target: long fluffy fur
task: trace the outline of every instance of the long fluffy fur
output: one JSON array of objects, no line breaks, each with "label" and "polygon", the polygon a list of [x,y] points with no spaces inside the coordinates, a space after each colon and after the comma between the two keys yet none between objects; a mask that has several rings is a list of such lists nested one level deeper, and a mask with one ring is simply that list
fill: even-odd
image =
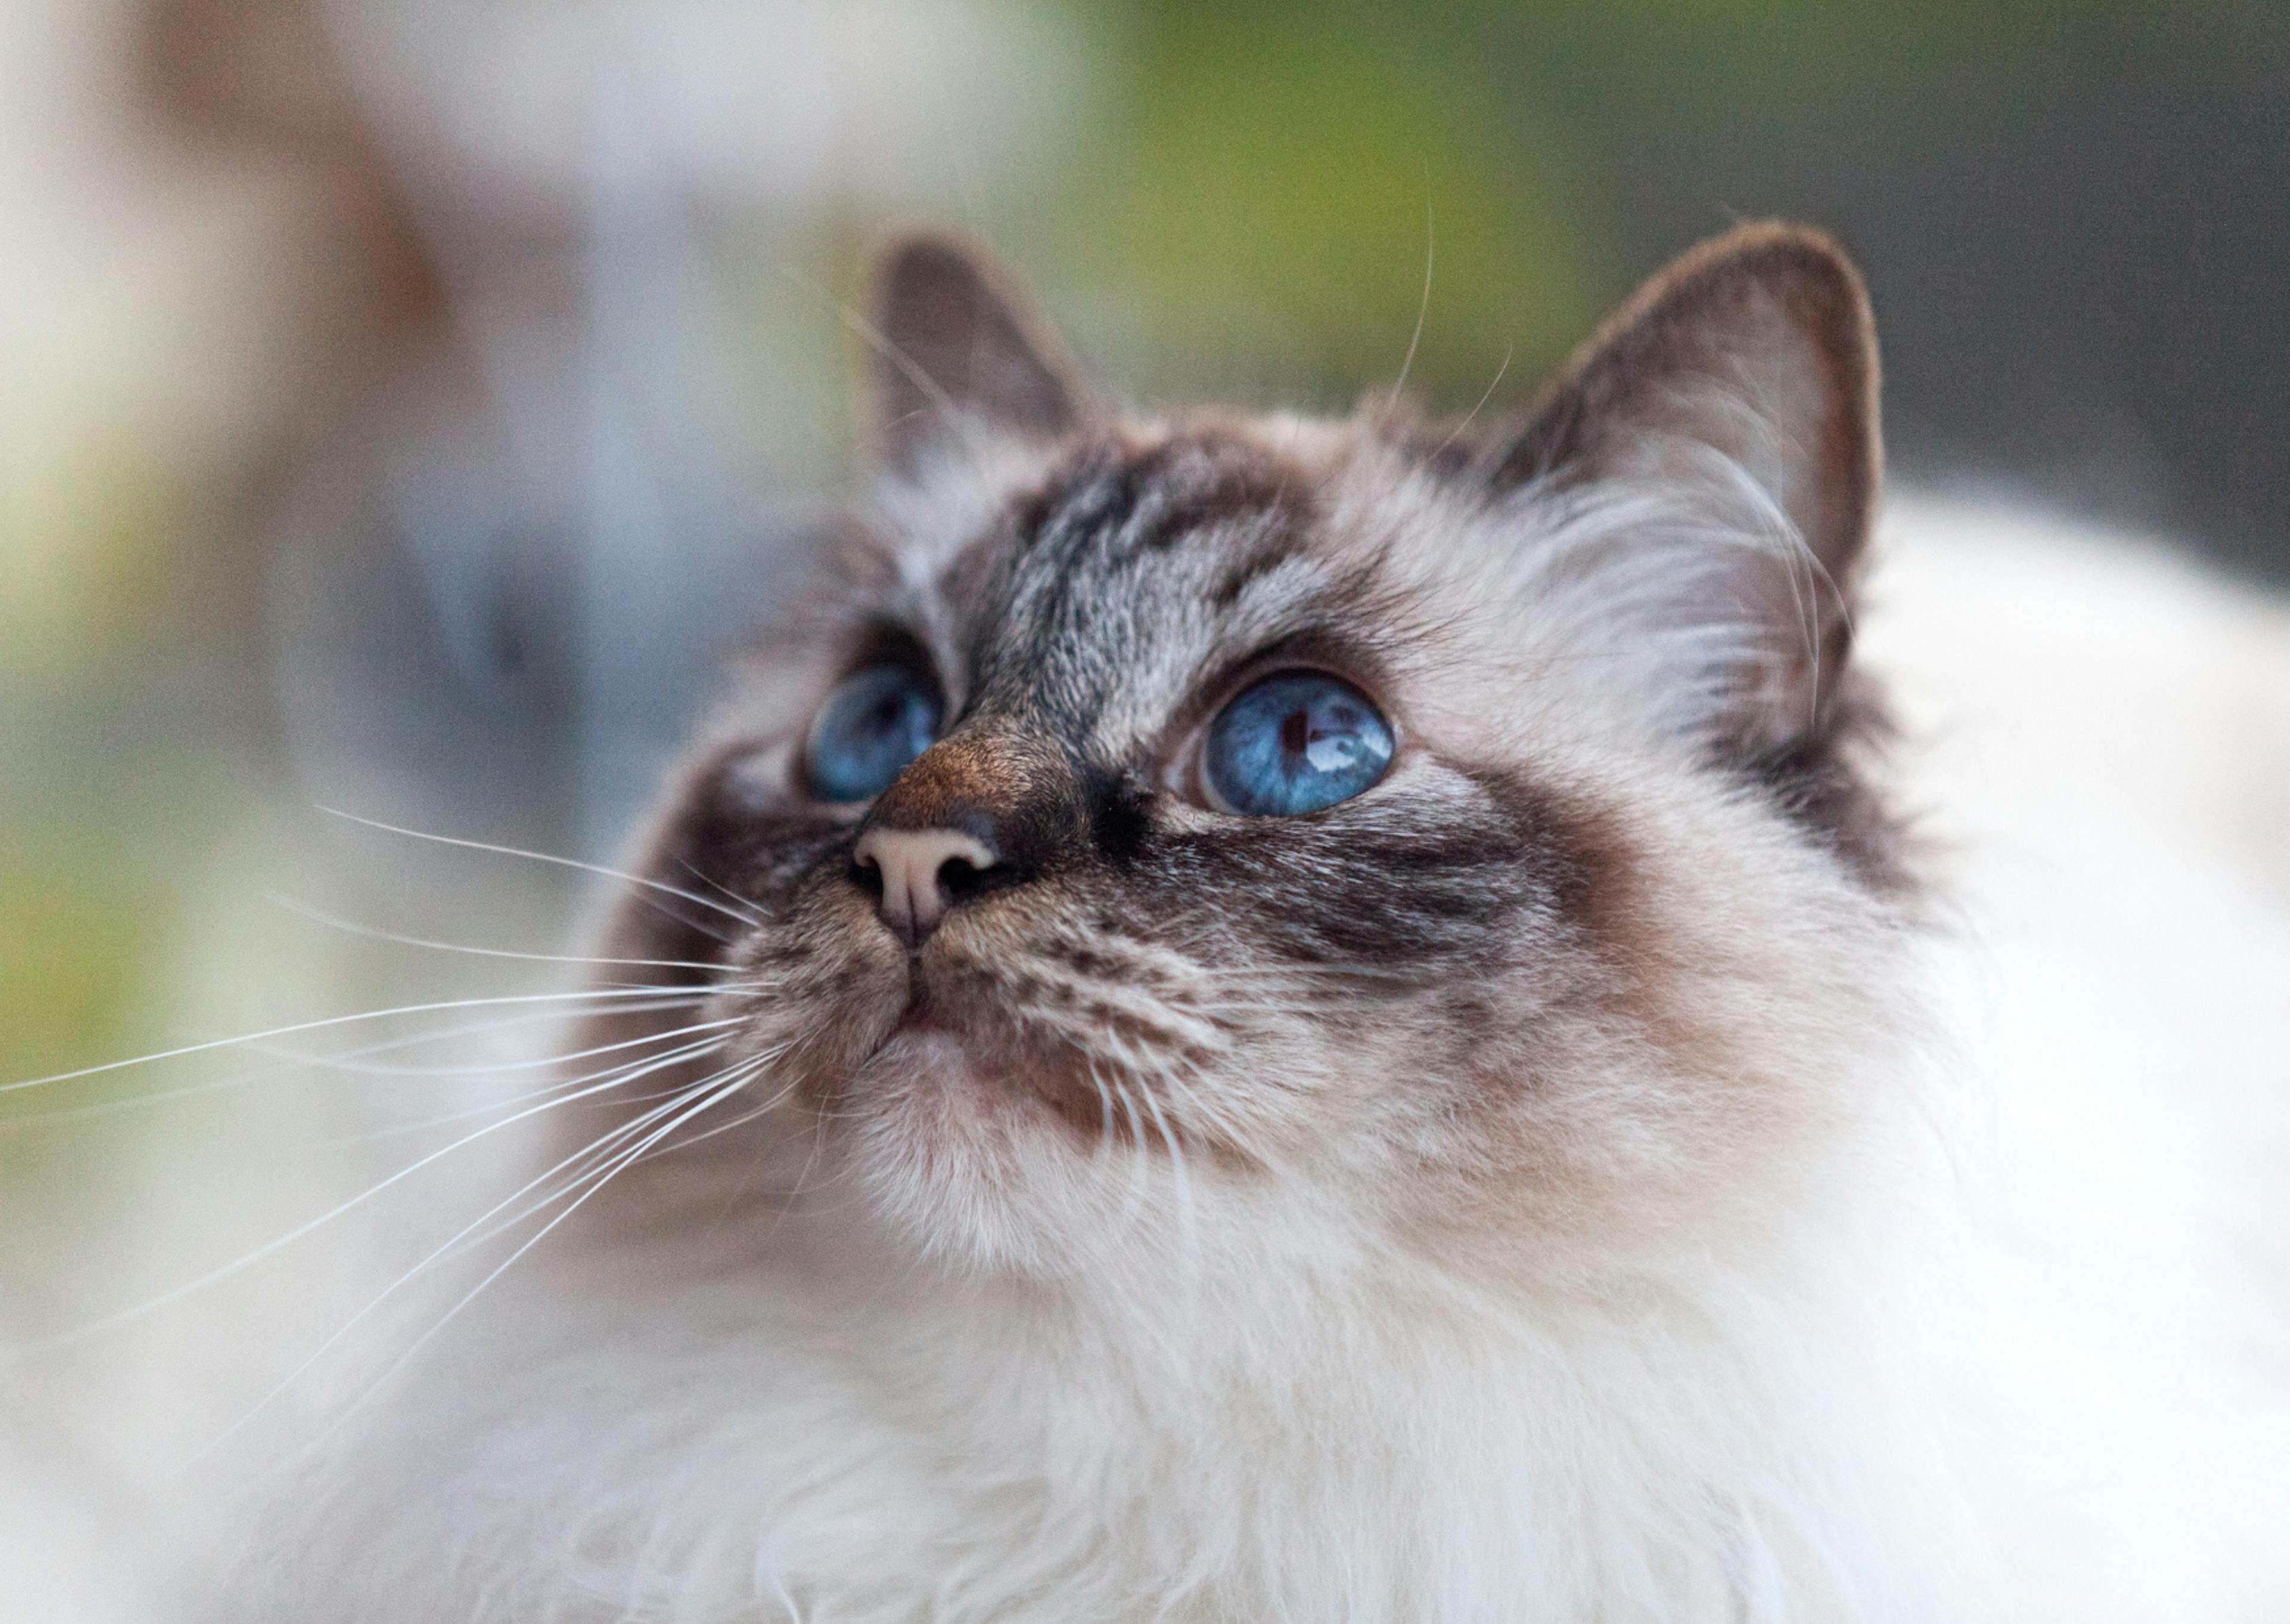
[{"label": "long fluffy fur", "polygon": [[[2239,1252],[2266,1233],[2166,1060],[2182,1033],[2103,1004],[2053,942],[1999,933],[1972,896],[1958,926],[1916,943],[1885,930],[1811,928],[1801,947],[1855,994],[1787,1060],[1832,1115],[1811,1129],[1819,1156],[1737,1192],[1739,1220],[1547,1275],[1533,1258],[1498,1284],[1390,1242],[1307,1188],[1277,1186],[1181,1231],[1173,1186],[1106,1162],[1118,1241],[1054,1285],[928,1267],[861,1222],[857,1172],[813,1166],[821,1212],[771,1213],[760,1253],[735,1225],[700,1245],[672,1213],[509,1288],[496,1325],[392,1410],[321,1505],[327,1563],[274,1596],[278,1618],[786,1619],[2266,1619],[2284,1603],[2274,1540],[2290,1440],[2256,1293]],[[676,1209],[721,1215],[726,1191],[694,1178]],[[2278,1073],[2280,1049],[2236,1052],[2254,1090]],[[1982,575],[1956,540],[1957,592]],[[1786,948],[1749,925],[1746,953]]]},{"label": "long fluffy fur", "polygon": [[[1388,424],[1212,417],[906,441],[847,589],[781,641],[667,797],[644,872],[735,900],[735,930],[631,896],[608,940],[624,956],[720,963],[733,1088],[693,1066],[607,1121],[682,1138],[603,1188],[556,1252],[505,1280],[298,1492],[251,1594],[278,1620],[2250,1620],[2285,1616],[2290,1369],[2278,1213],[2225,1126],[2284,1088],[2284,1001],[2166,1011],[2135,909],[2109,914],[2130,844],[2038,887],[2024,867],[1950,860],[1930,891],[1903,883],[1851,695],[1819,692],[1860,539],[1816,546],[1770,475],[1690,436],[1598,479],[1461,483]],[[1035,796],[1065,858],[949,921],[912,956],[876,922],[850,860],[855,813],[806,801],[797,764],[808,711],[885,620],[934,664],[959,725],[911,772]],[[1139,774],[1211,680],[1301,627],[1364,672],[1413,743],[1377,790],[1315,820],[1221,820]],[[2259,987],[2290,985],[2290,930],[2188,883],[2183,919]],[[1980,670],[1983,650],[1920,660],[1913,636],[1892,654],[1915,717],[1932,670]],[[963,1014],[958,1036],[896,1026],[914,987]],[[1785,303],[1693,267],[1768,330]],[[1995,567],[1960,540],[1950,591],[1973,603]],[[2253,631],[2268,684],[2290,685],[2290,636]],[[2039,924],[2062,900],[2104,926],[2064,944]],[[1764,232],[1749,254],[1825,254]],[[2200,595],[2157,613],[2219,618]],[[1655,397],[1672,433],[1692,395]]]}]

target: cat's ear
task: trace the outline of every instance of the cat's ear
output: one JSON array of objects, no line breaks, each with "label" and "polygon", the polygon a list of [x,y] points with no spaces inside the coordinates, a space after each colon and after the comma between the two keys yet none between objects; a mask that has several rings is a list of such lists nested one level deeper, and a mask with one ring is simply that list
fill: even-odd
[{"label": "cat's ear", "polygon": [[1733,601],[1693,609],[1745,615],[1766,648],[1758,676],[1734,721],[1742,742],[1758,750],[1780,747],[1819,721],[1847,655],[1853,591],[1871,525],[1880,473],[1877,345],[1862,280],[1836,243],[1810,228],[1755,223],[1700,245],[1652,280],[1578,352],[1539,399],[1527,428],[1496,465],[1498,484],[1617,480],[1735,516],[1778,532],[1772,546],[1735,546],[1701,580]]},{"label": "cat's ear", "polygon": [[1045,439],[1059,436],[1081,422],[1089,396],[1067,351],[985,252],[944,233],[913,233],[894,238],[881,251],[874,277],[874,426],[879,456],[892,468],[911,473],[935,452],[985,429]]}]

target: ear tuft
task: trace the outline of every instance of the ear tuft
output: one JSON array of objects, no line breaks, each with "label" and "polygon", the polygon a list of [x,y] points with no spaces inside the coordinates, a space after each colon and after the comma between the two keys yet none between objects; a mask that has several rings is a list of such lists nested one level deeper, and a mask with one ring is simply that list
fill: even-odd
[{"label": "ear tuft", "polygon": [[893,238],[879,253],[874,282],[876,425],[881,456],[892,468],[910,473],[936,449],[982,428],[1037,438],[1054,438],[1078,425],[1087,396],[1064,348],[986,252],[946,233],[916,232]]},{"label": "ear tuft", "polygon": [[1781,545],[1739,548],[1718,575],[1732,602],[1677,606],[1677,612],[1745,616],[1766,649],[1761,677],[1736,694],[1735,736],[1750,749],[1769,749],[1821,724],[1848,652],[1852,596],[1872,522],[1880,476],[1877,341],[1862,278],[1832,239],[1806,228],[1765,222],[1743,227],[1695,248],[1653,279],[1582,347],[1541,396],[1527,428],[1494,465],[1497,487],[1617,481],[1660,491],[1704,512],[1738,514],[1753,506]]}]

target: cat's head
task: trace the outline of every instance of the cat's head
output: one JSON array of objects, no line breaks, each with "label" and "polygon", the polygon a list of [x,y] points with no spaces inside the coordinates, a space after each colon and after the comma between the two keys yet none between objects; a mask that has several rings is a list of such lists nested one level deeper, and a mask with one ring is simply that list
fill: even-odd
[{"label": "cat's head", "polygon": [[1817,234],[1761,225],[1704,245],[1652,283],[1591,340],[1509,430],[1428,424],[1375,400],[1345,420],[1210,412],[1140,419],[1107,404],[975,252],[935,236],[898,242],[882,261],[874,316],[879,493],[849,525],[831,588],[765,640],[739,697],[670,792],[645,870],[663,888],[629,894],[616,949],[637,959],[722,963],[730,1046],[711,1052],[761,1125],[925,1254],[1056,1276],[1150,1253],[1331,1267],[1397,1252],[1463,1268],[1584,1279],[1756,1235],[1821,1160],[1893,1024],[1888,960],[1906,893],[1892,828],[1866,775],[1871,703],[1847,655],[1878,469],[1874,339],[1861,281]]}]

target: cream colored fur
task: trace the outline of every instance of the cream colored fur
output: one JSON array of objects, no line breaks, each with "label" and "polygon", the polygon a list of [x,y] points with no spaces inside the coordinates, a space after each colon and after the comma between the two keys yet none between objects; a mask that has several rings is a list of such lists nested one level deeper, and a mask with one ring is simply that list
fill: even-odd
[{"label": "cream colored fur", "polygon": [[[538,1253],[498,1285],[483,1332],[451,1340],[289,1500],[238,1620],[1983,1620],[2247,1624],[2290,1617],[2290,619],[2152,553],[1982,506],[1896,501],[1883,529],[1862,626],[1865,655],[1894,683],[1910,727],[1899,756],[1949,876],[1936,927],[1913,937],[1766,917],[1756,896],[1825,884],[1718,802],[1646,807],[1649,838],[1697,844],[1681,911],[1734,913],[1695,953],[1796,956],[1836,987],[1835,1007],[1792,1015],[1799,1049],[1776,1060],[1781,1146],[1709,1145],[1740,1188],[1701,1233],[1566,1234],[1549,1252],[1427,1270],[1416,1240],[1356,1217],[1342,1170],[1250,1189],[1192,1188],[1194,1232],[1158,1170],[1127,1185],[1134,1204],[1046,1276],[918,1262],[883,1166],[801,1167],[845,1196],[769,1227],[685,1222],[630,1203],[611,1244]],[[731,1186],[686,1190],[693,1212],[717,1212]]]}]

